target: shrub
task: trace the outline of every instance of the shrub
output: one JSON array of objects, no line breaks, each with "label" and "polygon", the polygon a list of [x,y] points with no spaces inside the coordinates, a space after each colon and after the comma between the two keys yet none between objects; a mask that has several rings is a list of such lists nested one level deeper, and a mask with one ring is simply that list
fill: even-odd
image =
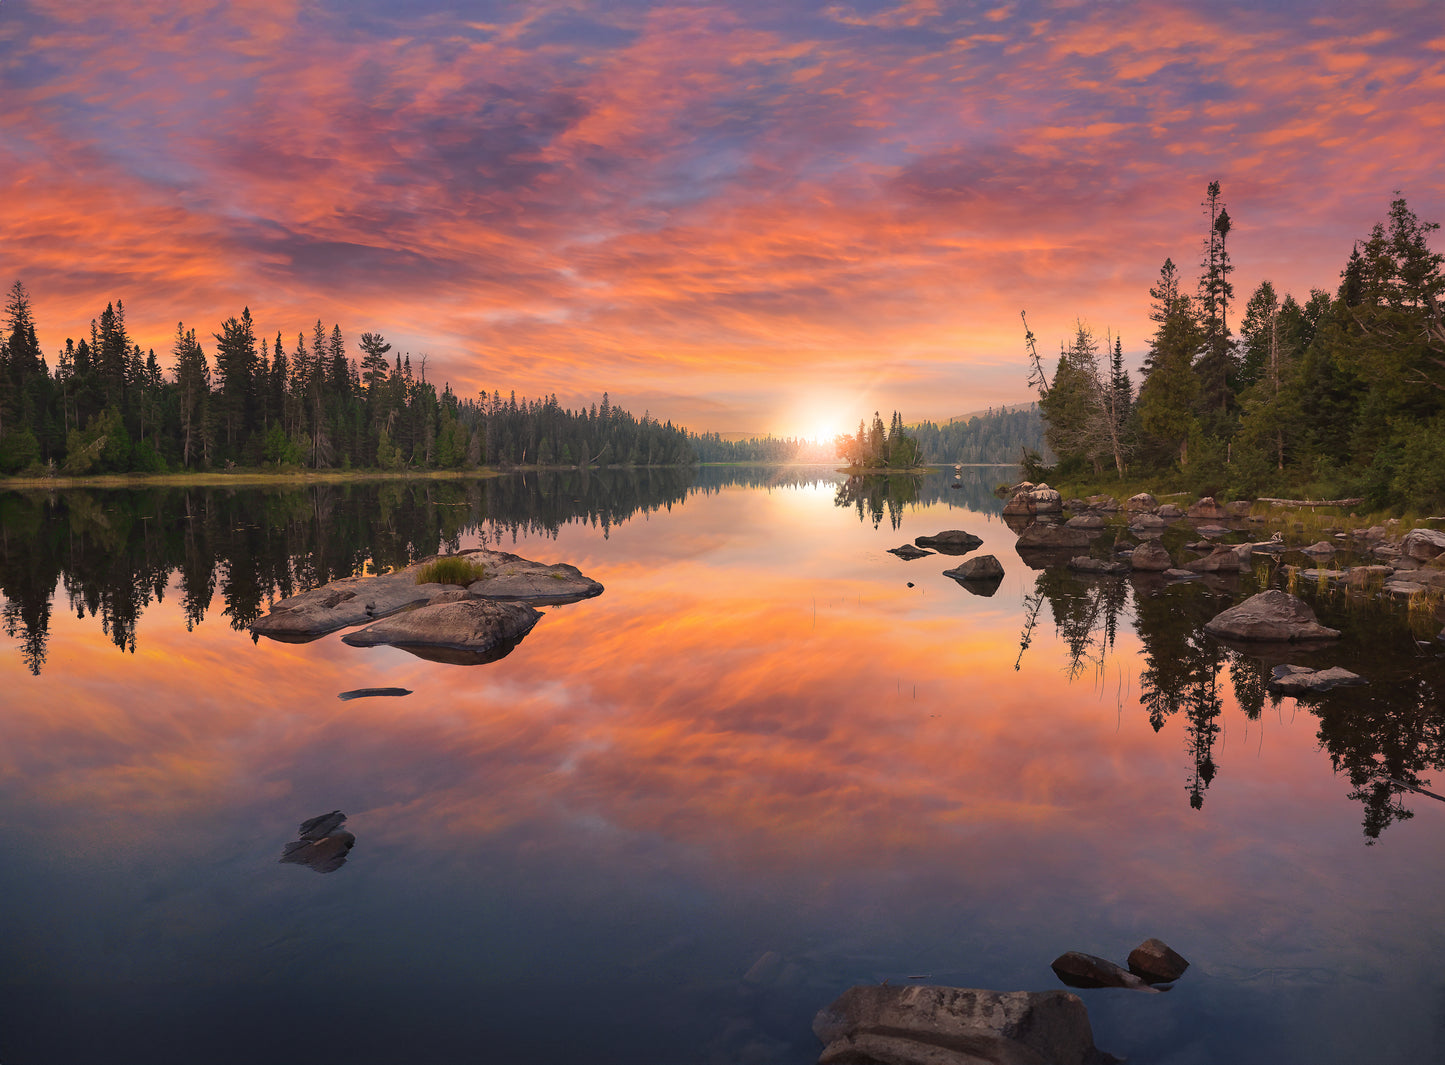
[{"label": "shrub", "polygon": [[416,580],[418,584],[431,583],[452,584],[465,586],[483,578],[485,574],[485,567],[464,556],[443,556],[425,564],[418,570]]}]

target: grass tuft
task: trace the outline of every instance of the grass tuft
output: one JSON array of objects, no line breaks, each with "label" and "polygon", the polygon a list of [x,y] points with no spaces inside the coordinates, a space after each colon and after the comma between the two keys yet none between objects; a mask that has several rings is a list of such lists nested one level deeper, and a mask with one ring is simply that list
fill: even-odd
[{"label": "grass tuft", "polygon": [[484,578],[486,567],[463,556],[443,556],[422,565],[417,573],[416,580],[418,584],[432,583],[449,584],[465,586]]}]

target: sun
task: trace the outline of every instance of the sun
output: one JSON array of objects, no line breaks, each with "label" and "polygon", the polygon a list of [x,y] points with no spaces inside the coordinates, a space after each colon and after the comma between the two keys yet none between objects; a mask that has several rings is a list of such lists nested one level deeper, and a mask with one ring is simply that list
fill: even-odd
[{"label": "sun", "polygon": [[787,422],[789,435],[822,442],[830,442],[840,435],[851,432],[856,428],[857,414],[850,409],[848,402],[838,397],[813,395],[801,400],[788,415]]}]

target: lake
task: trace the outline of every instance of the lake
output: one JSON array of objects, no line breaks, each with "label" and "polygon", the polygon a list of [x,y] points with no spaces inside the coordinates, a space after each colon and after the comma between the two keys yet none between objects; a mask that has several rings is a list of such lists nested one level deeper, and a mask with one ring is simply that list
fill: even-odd
[{"label": "lake", "polygon": [[[852,983],[911,981],[1009,990],[1059,988],[1048,963],[1071,948],[1122,960],[1144,937],[1161,937],[1193,963],[1169,994],[1082,990],[1099,1047],[1138,1063],[1431,1062],[1445,1043],[1444,802],[1390,788],[1375,772],[1445,792],[1445,664],[1432,619],[1320,597],[1315,609],[1345,637],[1329,650],[1256,659],[1202,635],[1200,625],[1267,576],[1177,585],[1034,569],[1021,560],[991,489],[1008,468],[864,484],[813,468],[529,474],[479,481],[374,482],[271,491],[219,489],[0,493],[0,899],[0,1060],[7,1064],[229,1062],[812,1063],[819,1053],[810,1018]],[[245,628],[278,597],[350,573],[480,544],[574,565],[606,586],[601,597],[553,608],[506,658],[474,667],[430,662],[398,649],[254,640]],[[1007,571],[993,595],[974,594],[941,573],[958,559],[899,560],[885,549],[955,527],[977,533]],[[344,865],[327,874],[279,860],[301,822],[336,809],[356,839]],[[1269,664],[1344,664],[1372,682],[1306,701],[1265,694]],[[337,699],[368,686],[411,689],[406,697]]]}]

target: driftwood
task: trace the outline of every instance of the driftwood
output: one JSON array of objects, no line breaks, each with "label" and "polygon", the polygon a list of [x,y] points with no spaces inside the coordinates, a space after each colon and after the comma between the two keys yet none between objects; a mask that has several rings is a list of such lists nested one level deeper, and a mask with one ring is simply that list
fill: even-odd
[{"label": "driftwood", "polygon": [[1376,773],[1374,776],[1391,784],[1391,785],[1433,798],[1440,801],[1445,802],[1445,797],[1414,785],[1389,777],[1382,773]]},{"label": "driftwood", "polygon": [[1364,503],[1364,497],[1332,500],[1298,500],[1267,497],[1260,497],[1258,502],[1268,502],[1275,506],[1313,507],[1328,506],[1355,506]]}]

